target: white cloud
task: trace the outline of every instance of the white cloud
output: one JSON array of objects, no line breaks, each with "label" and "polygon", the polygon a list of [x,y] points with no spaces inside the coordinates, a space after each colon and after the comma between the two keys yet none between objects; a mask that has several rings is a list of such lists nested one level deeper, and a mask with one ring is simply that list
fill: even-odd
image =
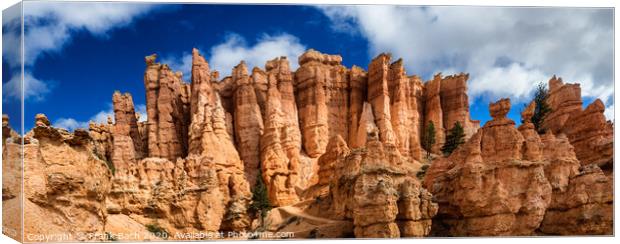
[{"label": "white cloud", "polygon": [[604,113],[606,118],[607,118],[607,120],[615,121],[614,120],[614,105],[611,105],[606,108]]},{"label": "white cloud", "polygon": [[[51,84],[53,82],[47,81],[43,81],[38,79],[34,77],[29,73],[24,73],[24,96],[25,100],[30,101],[42,101],[47,93],[49,93]],[[7,83],[3,84],[3,88],[2,91],[3,95],[3,99],[11,99],[20,100],[22,95],[21,92],[21,77],[18,73],[11,78]]]},{"label": "white cloud", "polygon": [[447,75],[449,71],[470,72],[469,97],[492,99],[508,96],[516,100],[530,98],[537,82],[546,82],[554,73],[562,77],[564,81],[580,83],[584,96],[600,98],[607,104],[612,104],[613,88],[613,9],[545,8],[451,7],[406,7],[373,5],[369,6],[328,6],[320,8],[333,24],[332,29],[363,36],[369,41],[369,53],[372,57],[382,52],[391,52],[395,58],[402,57],[409,73],[421,74],[428,79],[437,71]]},{"label": "white cloud", "polygon": [[25,62],[32,65],[40,55],[45,52],[52,53],[60,51],[66,43],[71,41],[73,31],[86,31],[96,36],[105,38],[109,30],[124,27],[132,23],[135,17],[143,15],[152,9],[152,5],[144,4],[137,4],[106,2],[99,3],[93,2],[45,2],[38,1],[34,2],[24,2],[24,20],[27,27],[25,31]]},{"label": "white cloud", "polygon": [[[24,40],[25,46],[24,63],[27,74],[42,54],[58,54],[72,38],[72,34],[77,31],[84,31],[101,38],[106,38],[109,31],[118,28],[124,27],[132,23],[135,18],[143,15],[152,9],[153,5],[136,3],[136,4],[106,2],[51,2],[36,1],[32,2],[24,2],[24,15],[25,33]],[[15,27],[15,18],[3,18],[3,28],[17,31],[9,31],[3,34],[3,40],[8,44],[3,46],[3,60],[7,62],[14,73],[18,74],[19,70],[21,57],[18,46],[20,32]],[[25,98],[30,99],[32,95],[35,100],[40,100],[49,90],[50,86],[43,81],[30,75],[32,81],[30,87],[38,90],[31,92],[25,91]]]},{"label": "white cloud", "polygon": [[211,69],[219,71],[222,76],[229,75],[234,67],[243,59],[246,63],[250,71],[254,66],[264,68],[266,61],[282,56],[286,56],[290,61],[291,68],[295,70],[298,66],[296,60],[307,48],[300,43],[297,37],[285,33],[273,36],[265,34],[257,40],[256,44],[249,46],[246,40],[241,36],[237,34],[231,34],[227,36],[224,42],[214,46],[211,48],[209,62]]},{"label": "white cloud", "polygon": [[[80,121],[73,118],[61,118],[57,120],[53,123],[53,126],[56,127],[64,128],[68,130],[72,131],[77,128],[81,128],[86,129],[89,127],[89,122],[92,121],[99,124],[107,124],[108,120],[108,116],[114,123],[114,114],[112,104],[108,104],[108,109],[102,110],[96,114],[90,117],[90,119],[86,121]],[[135,112],[140,115],[139,121],[142,122],[146,121],[147,116],[146,115],[146,106],[143,104],[139,104],[135,106]]]},{"label": "white cloud", "polygon": [[192,59],[192,55],[189,53],[184,53],[181,57],[173,56],[167,56],[161,59],[160,63],[166,64],[174,71],[181,71],[183,74],[183,79],[186,81],[190,81],[191,77]]},{"label": "white cloud", "polygon": [[[211,47],[208,60],[211,70],[216,70],[221,73],[220,77],[229,76],[232,70],[241,60],[245,61],[250,72],[253,67],[264,68],[265,63],[269,60],[282,56],[286,56],[290,61],[291,69],[295,69],[298,67],[297,58],[307,49],[304,45],[300,43],[298,38],[289,34],[282,34],[273,36],[264,34],[260,37],[254,45],[250,46],[245,38],[238,34],[232,33],[227,35],[223,42],[215,45]],[[172,70],[183,72],[184,80],[190,81],[191,77],[192,56],[191,53],[185,53],[180,56],[169,55],[162,58],[160,63],[167,64]]]},{"label": "white cloud", "polygon": [[147,119],[146,105],[142,104],[137,104],[139,105],[135,106],[135,112],[138,113],[140,117],[138,121],[141,122],[145,122]]},{"label": "white cloud", "polygon": [[54,122],[53,125],[55,127],[64,128],[70,131],[72,131],[78,128],[82,128],[83,129],[88,128],[88,122],[80,121],[76,121],[75,119],[71,118],[61,118]]}]

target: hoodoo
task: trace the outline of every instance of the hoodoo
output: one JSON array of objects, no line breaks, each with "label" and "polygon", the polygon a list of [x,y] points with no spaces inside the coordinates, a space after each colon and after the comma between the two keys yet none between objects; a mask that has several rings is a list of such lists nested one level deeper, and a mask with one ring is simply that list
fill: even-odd
[{"label": "hoodoo", "polygon": [[[344,67],[341,56],[324,54],[312,49],[298,57],[299,68],[291,71],[289,59],[280,56],[268,61],[264,67],[249,67],[241,60],[228,77],[219,78],[219,73],[209,68],[208,62],[195,48],[192,52],[191,81],[183,81],[182,74],[156,61],[156,55],[147,56],[144,77],[147,116],[145,122],[140,120],[135,110],[132,94],[116,92],[112,95],[114,118],[103,124],[90,123],[88,130],[78,129],[73,132],[51,126],[45,114],[36,115],[35,128],[21,137],[8,125],[8,117],[3,116],[3,171],[15,173],[15,177],[3,177],[3,201],[5,209],[18,208],[21,185],[18,162],[22,146],[24,153],[24,228],[27,233],[43,234],[61,231],[74,234],[108,232],[143,233],[142,239],[185,239],[180,233],[207,233],[255,231],[292,232],[295,238],[314,237],[380,237],[613,234],[613,124],[605,119],[603,103],[598,99],[583,109],[579,84],[564,84],[560,77],[550,79],[548,103],[552,111],[542,124],[546,132],[539,135],[531,121],[536,104],[532,103],[523,110],[521,126],[506,117],[512,106],[508,98],[489,104],[491,119],[482,126],[471,118],[467,93],[469,74],[435,75],[429,82],[406,72],[404,61],[384,52],[371,60],[367,72],[358,66]],[[463,128],[465,142],[448,156],[442,156],[440,150],[449,131],[458,122]],[[436,141],[428,157],[421,138],[430,122],[436,128]],[[257,209],[251,200],[265,188],[265,201],[274,209]],[[98,235],[74,235],[80,241],[104,240]],[[149,230],[168,235],[145,238]]]}]

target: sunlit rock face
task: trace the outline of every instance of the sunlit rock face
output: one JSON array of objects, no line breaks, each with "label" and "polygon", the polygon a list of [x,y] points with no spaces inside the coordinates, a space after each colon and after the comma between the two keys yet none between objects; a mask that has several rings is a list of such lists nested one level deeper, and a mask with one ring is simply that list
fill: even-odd
[{"label": "sunlit rock face", "polygon": [[439,211],[433,220],[433,235],[442,236],[481,236],[553,234],[559,235],[578,234],[611,234],[612,216],[610,205],[613,201],[613,195],[610,190],[612,177],[605,176],[597,165],[581,166],[569,141],[565,135],[556,136],[549,132],[541,136],[537,134],[531,121],[535,104],[530,104],[522,113],[523,123],[517,130],[513,121],[505,117],[510,109],[510,100],[503,99],[489,105],[490,114],[494,118],[485,124],[471,139],[448,157],[434,161],[427,173],[424,184],[438,201]]},{"label": "sunlit rock face", "polygon": [[577,157],[582,165],[595,164],[602,168],[609,173],[613,167],[613,124],[605,118],[604,114],[605,106],[601,100],[597,99],[590,104],[583,110],[582,105],[580,84],[567,84],[563,83],[562,79],[554,76],[548,82],[549,92],[548,103],[551,109],[551,113],[544,119],[543,127],[549,130],[555,134],[561,133],[566,135],[573,146]]},{"label": "sunlit rock face", "polygon": [[[258,230],[270,232],[289,231],[299,238],[460,236],[612,234],[613,221],[612,124],[604,119],[602,102],[598,100],[583,109],[578,84],[565,84],[558,78],[551,78],[549,103],[553,111],[545,122],[547,133],[538,134],[530,120],[536,110],[533,103],[523,109],[521,126],[506,117],[511,108],[510,100],[503,99],[489,105],[491,119],[482,127],[471,118],[467,93],[468,74],[435,75],[429,82],[406,72],[405,61],[383,53],[370,60],[367,71],[359,66],[345,67],[341,56],[309,50],[296,59],[300,68],[293,70],[287,57],[276,57],[261,67],[249,67],[242,59],[231,71],[231,76],[221,77],[196,48],[192,52],[191,81],[182,81],[183,75],[156,61],[156,55],[147,56],[144,77],[147,116],[140,120],[131,93],[112,93],[114,116],[104,124],[90,123],[88,130],[69,131],[51,126],[48,118],[41,113],[35,117],[35,128],[21,137],[9,127],[8,117],[3,116],[3,162],[3,172],[21,172],[20,151],[24,152],[24,193],[21,189],[19,177],[3,176],[4,223],[18,224],[19,216],[4,210],[20,208],[19,195],[24,194],[25,230],[36,234],[62,231],[92,233],[110,231],[150,234],[147,228],[158,228],[172,235],[191,232],[248,231]],[[464,127],[466,143],[447,156],[440,156],[447,132],[458,122]],[[264,184],[267,200],[273,208],[263,222],[251,207],[253,190],[261,180]],[[426,158],[427,152],[422,146],[422,135],[431,122],[435,125],[437,142],[430,150],[433,159]],[[164,239],[150,235],[149,240]]]}]

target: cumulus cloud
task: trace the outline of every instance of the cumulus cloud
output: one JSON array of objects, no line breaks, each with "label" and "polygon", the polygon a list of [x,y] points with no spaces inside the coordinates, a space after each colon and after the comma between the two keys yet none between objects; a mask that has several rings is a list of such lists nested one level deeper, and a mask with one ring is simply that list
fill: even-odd
[{"label": "cumulus cloud", "polygon": [[[72,33],[80,31],[85,31],[100,38],[106,38],[110,30],[127,26],[132,23],[135,18],[143,15],[152,9],[154,5],[144,4],[137,4],[105,2],[98,3],[94,2],[46,2],[37,1],[33,2],[24,2],[24,41],[25,45],[24,62],[26,71],[32,79],[29,86],[38,90],[31,92],[26,91],[24,98],[28,99],[32,96],[34,100],[40,100],[49,90],[50,86],[43,81],[32,76],[32,67],[43,54],[58,54],[72,39]],[[9,43],[3,46],[3,58],[9,65],[13,73],[18,74],[21,66],[21,58],[20,49],[18,48],[20,31],[8,31],[3,34],[3,39]],[[3,18],[3,28],[10,30],[18,30],[19,18]]]},{"label": "cumulus cloud", "polygon": [[390,52],[396,57],[404,58],[408,73],[420,74],[427,79],[437,72],[448,74],[455,71],[470,72],[469,95],[474,98],[495,99],[507,96],[517,100],[530,98],[537,82],[545,82],[555,73],[566,81],[581,83],[583,96],[599,98],[609,105],[613,103],[613,9],[577,8],[510,8],[488,7],[451,7],[447,6],[425,7],[374,6],[328,6],[319,8],[331,21],[333,30],[346,32],[366,38],[369,43],[369,55],[374,56],[382,52]]},{"label": "cumulus cloud", "polygon": [[[88,128],[90,121],[100,124],[107,124],[108,116],[114,123],[114,114],[112,104],[108,104],[108,109],[100,111],[85,121],[77,120],[73,118],[61,118],[55,121],[53,124],[54,127],[64,128],[70,131],[72,131],[78,128],[82,128],[84,129]],[[140,117],[139,122],[143,122],[146,121],[146,106],[143,104],[139,104],[135,106],[135,111]]]},{"label": "cumulus cloud", "polygon": [[[210,56],[209,60],[211,68],[218,71],[224,75],[229,75],[233,67],[237,65],[241,60],[245,61],[249,68],[258,67],[264,68],[266,61],[282,56],[286,56],[290,60],[294,60],[305,51],[306,47],[300,43],[298,38],[289,34],[284,33],[275,36],[265,34],[260,37],[254,45],[249,45],[245,38],[237,34],[229,34],[223,42],[214,46],[210,50]],[[297,66],[297,62],[290,62],[291,68],[296,70]]]},{"label": "cumulus cloud", "polygon": [[78,121],[72,118],[61,118],[57,120],[53,123],[54,128],[55,127],[62,128],[68,129],[66,130],[72,131],[78,128],[88,128],[88,122],[80,121]]},{"label": "cumulus cloud", "polygon": [[98,37],[105,38],[110,30],[124,27],[132,23],[135,18],[143,15],[152,9],[153,5],[143,4],[137,4],[106,2],[107,3],[85,2],[24,2],[25,6],[24,11],[24,22],[27,27],[25,30],[25,48],[27,51],[25,54],[25,62],[32,65],[43,52],[52,53],[60,51],[65,45],[70,42],[74,31],[85,31]]},{"label": "cumulus cloud", "polygon": [[[23,91],[23,95],[26,101],[40,101],[44,100],[45,95],[50,92],[50,87],[54,83],[50,81],[43,81],[33,77],[31,73],[25,73],[24,76]],[[9,81],[3,84],[2,94],[3,92],[3,99],[9,99],[20,100],[22,96],[21,75],[20,77],[19,73],[12,77]]]},{"label": "cumulus cloud", "polygon": [[604,113],[607,119],[613,121],[615,121],[614,114],[614,105],[611,105],[606,108]]},{"label": "cumulus cloud", "polygon": [[[241,60],[244,60],[250,70],[254,67],[264,68],[266,62],[277,57],[285,56],[290,60],[291,69],[295,69],[299,66],[295,60],[306,50],[305,45],[301,44],[298,38],[292,35],[284,33],[277,35],[272,35],[264,34],[256,40],[255,45],[250,45],[244,36],[234,33],[229,33],[222,42],[211,47],[208,53],[207,57],[211,70],[216,70],[221,73],[221,77],[230,75],[234,66],[238,65]],[[161,63],[169,65],[172,70],[183,72],[183,78],[188,82],[191,78],[191,73],[192,57],[191,53],[184,53],[179,56],[170,55],[162,58]]]},{"label": "cumulus cloud", "polygon": [[183,55],[179,56],[167,56],[161,59],[161,63],[166,64],[174,71],[181,71],[183,74],[183,79],[188,82],[191,78],[192,59],[192,55],[189,53],[184,53]]}]

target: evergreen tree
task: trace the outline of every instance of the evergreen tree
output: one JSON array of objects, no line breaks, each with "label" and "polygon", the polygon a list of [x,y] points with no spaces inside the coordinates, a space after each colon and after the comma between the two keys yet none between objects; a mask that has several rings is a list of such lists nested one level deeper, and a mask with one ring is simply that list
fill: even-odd
[{"label": "evergreen tree", "polygon": [[432,121],[429,121],[429,123],[427,126],[423,135],[423,140],[422,145],[427,152],[427,158],[430,158],[430,155],[432,147],[435,143],[436,141],[435,136],[436,133],[434,125]]},{"label": "evergreen tree", "polygon": [[445,143],[441,149],[441,151],[445,154],[443,155],[448,155],[452,153],[457,147],[465,142],[464,137],[465,137],[464,130],[460,123],[460,122],[457,121],[454,125],[449,131],[446,137]]},{"label": "evergreen tree", "polygon": [[259,167],[259,174],[257,175],[256,184],[252,192],[252,202],[250,206],[250,211],[254,212],[255,214],[259,215],[261,222],[261,227],[264,223],[264,219],[266,216],[268,211],[272,209],[268,196],[267,188],[263,180],[262,173],[260,169],[260,164]]},{"label": "evergreen tree", "polygon": [[533,100],[536,104],[534,114],[531,119],[531,121],[534,125],[538,133],[541,134],[545,132],[544,128],[541,127],[546,117],[551,111],[551,109],[547,103],[547,99],[549,95],[549,92],[546,85],[542,82],[537,85],[535,94]]}]

